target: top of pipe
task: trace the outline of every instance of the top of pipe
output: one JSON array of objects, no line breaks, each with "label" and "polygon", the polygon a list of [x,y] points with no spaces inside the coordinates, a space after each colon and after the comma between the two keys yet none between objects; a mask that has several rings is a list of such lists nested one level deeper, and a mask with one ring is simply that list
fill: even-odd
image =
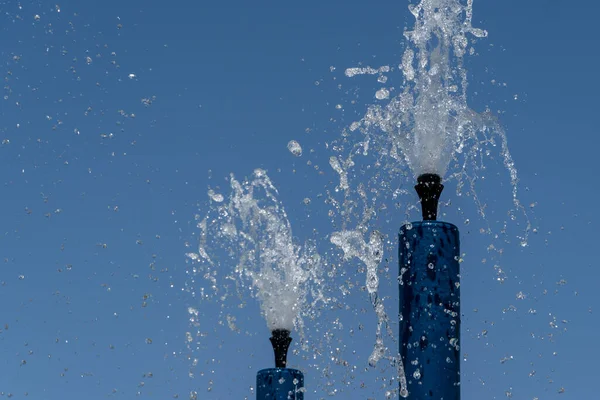
[{"label": "top of pipe", "polygon": [[439,175],[431,173],[426,173],[421,175],[417,178],[418,184],[414,187],[421,200],[422,212],[423,219],[424,221],[437,219],[437,211],[439,199],[444,187],[441,183],[441,178]]},{"label": "top of pipe", "polygon": [[272,331],[272,336],[270,339],[274,351],[276,368],[286,368],[287,360],[287,354],[292,338],[288,335],[290,335],[290,331],[285,329],[276,329]]}]

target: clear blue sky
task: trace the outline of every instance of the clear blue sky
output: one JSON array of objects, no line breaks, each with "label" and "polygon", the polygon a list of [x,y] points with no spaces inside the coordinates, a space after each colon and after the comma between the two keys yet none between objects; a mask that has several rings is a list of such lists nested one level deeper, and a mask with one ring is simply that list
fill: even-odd
[{"label": "clear blue sky", "polygon": [[[344,78],[347,67],[398,65],[402,52],[402,31],[412,20],[405,1],[279,1],[163,2],[142,0],[87,2],[70,0],[59,3],[4,1],[0,6],[0,54],[4,84],[0,128],[0,181],[2,185],[0,252],[0,394],[17,399],[188,399],[194,390],[199,400],[252,399],[256,370],[273,365],[267,328],[252,297],[242,312],[233,304],[200,304],[183,289],[187,280],[186,241],[195,246],[195,213],[202,213],[208,187],[224,187],[230,171],[242,178],[258,167],[266,169],[280,190],[296,235],[301,241],[314,235],[328,248],[327,236],[332,230],[321,194],[338,178],[328,165],[327,144],[374,102],[374,89],[380,86],[372,77]],[[538,232],[524,249],[515,240],[503,246],[503,256],[492,260],[487,248],[492,239],[477,232],[489,223],[498,233],[510,207],[510,192],[502,166],[492,163],[479,195],[488,204],[489,222],[478,219],[474,203],[446,189],[447,220],[460,226],[465,257],[463,267],[463,399],[513,399],[594,398],[593,371],[600,356],[594,333],[600,327],[594,254],[596,229],[594,161],[597,147],[598,63],[596,19],[600,6],[589,0],[572,5],[550,0],[475,1],[474,25],[489,31],[489,37],[476,43],[477,55],[468,59],[471,108],[499,111],[519,173],[522,199]],[[290,357],[290,363],[306,372],[307,398],[382,399],[392,368],[369,368],[366,359],[374,340],[375,318],[365,293],[356,289],[347,298],[336,292],[342,310],[323,310],[320,319],[307,322],[307,336],[323,354],[301,351]],[[198,307],[203,337],[193,351],[187,348],[188,306]],[[383,276],[382,291],[390,317],[397,314],[394,262]],[[347,263],[329,285],[365,282],[355,263]],[[393,238],[405,216],[392,214],[376,228]],[[305,155],[296,159],[285,147],[291,138],[301,142]],[[238,334],[219,324],[227,313],[237,316]],[[350,366],[337,365],[330,357],[337,347]],[[494,264],[501,265],[507,276],[503,284],[497,282]],[[509,225],[508,238],[518,235],[520,221]],[[308,196],[312,201],[308,208],[301,201]]]}]

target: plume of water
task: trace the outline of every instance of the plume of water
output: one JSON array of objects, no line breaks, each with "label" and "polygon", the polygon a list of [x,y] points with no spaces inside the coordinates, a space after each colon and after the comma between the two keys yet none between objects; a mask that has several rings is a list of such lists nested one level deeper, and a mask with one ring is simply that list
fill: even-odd
[{"label": "plume of water", "polygon": [[[260,300],[261,309],[270,330],[279,329],[292,330],[295,323],[302,323],[298,320],[302,311],[308,307],[306,301],[308,293],[316,299],[320,299],[321,263],[315,244],[309,241],[303,247],[294,243],[291,226],[284,208],[277,198],[278,192],[264,170],[256,169],[252,179],[240,182],[231,176],[230,180],[231,194],[228,203],[221,194],[216,199],[213,193],[209,195],[213,201],[212,212],[198,224],[201,231],[198,252],[187,255],[212,271],[227,269],[225,264],[217,265],[210,255],[211,249],[220,248],[226,249],[231,260],[235,262],[234,271],[226,277],[237,281],[239,287],[249,287],[252,294]],[[205,274],[215,280],[214,285],[218,287],[215,276],[216,272]]]},{"label": "plume of water", "polygon": [[462,151],[466,141],[473,137],[481,128],[473,119],[474,112],[468,107],[466,99],[467,77],[463,62],[468,46],[468,34],[478,37],[488,36],[486,31],[471,26],[472,0],[465,5],[459,0],[422,0],[416,5],[410,5],[409,9],[415,18],[414,29],[404,33],[408,43],[400,65],[405,81],[402,92],[384,106],[374,105],[370,107],[361,122],[363,128],[368,132],[381,131],[392,148],[389,153],[408,164],[416,176],[425,173],[436,173],[443,176],[454,153]]},{"label": "plume of water", "polygon": [[[475,187],[480,174],[485,168],[484,161],[499,153],[510,180],[514,209],[510,211],[511,219],[516,219],[514,212],[522,214],[526,221],[525,233],[518,237],[523,246],[527,245],[528,234],[531,228],[528,216],[517,195],[518,174],[509,150],[506,135],[494,115],[488,110],[479,113],[470,108],[467,102],[468,78],[463,62],[465,55],[475,53],[469,39],[487,37],[487,31],[472,26],[473,0],[420,0],[408,7],[415,18],[413,29],[405,31],[406,46],[399,68],[404,79],[398,94],[390,99],[375,95],[381,102],[369,106],[363,117],[350,125],[335,148],[347,147],[354,132],[361,132],[363,136],[358,143],[354,143],[343,165],[354,165],[356,157],[374,154],[376,161],[369,164],[383,167],[375,182],[370,182],[371,190],[377,190],[381,181],[392,181],[409,170],[416,177],[424,173],[433,173],[456,180],[458,194],[466,186],[477,206],[480,215],[485,218],[485,206],[480,203]],[[379,74],[379,78],[392,69],[388,67],[373,68],[347,68],[346,75],[350,77],[362,74]],[[377,79],[385,83],[387,79]]]}]

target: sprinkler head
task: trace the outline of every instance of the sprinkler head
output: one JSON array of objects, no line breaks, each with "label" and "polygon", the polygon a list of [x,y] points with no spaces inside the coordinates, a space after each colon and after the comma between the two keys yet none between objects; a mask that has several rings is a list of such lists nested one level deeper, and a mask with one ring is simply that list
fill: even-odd
[{"label": "sprinkler head", "polygon": [[289,336],[291,331],[284,329],[276,329],[272,331],[272,336],[270,339],[274,351],[276,368],[286,368],[287,360],[287,354],[289,346],[293,339]]},{"label": "sprinkler head", "polygon": [[441,183],[441,178],[439,175],[431,173],[426,173],[421,175],[417,178],[418,184],[414,187],[421,200],[423,220],[437,220],[437,211],[439,199],[444,187]]}]

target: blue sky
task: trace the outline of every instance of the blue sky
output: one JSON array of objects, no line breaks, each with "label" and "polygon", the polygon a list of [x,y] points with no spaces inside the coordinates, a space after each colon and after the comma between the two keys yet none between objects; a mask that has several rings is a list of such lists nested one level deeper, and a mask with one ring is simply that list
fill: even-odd
[{"label": "blue sky", "polygon": [[[403,28],[413,23],[405,1],[383,1],[371,4],[360,1],[248,2],[240,1],[206,2],[108,1],[84,3],[71,0],[56,4],[40,1],[2,2],[0,50],[4,83],[0,129],[0,179],[2,191],[0,250],[0,394],[17,399],[187,398],[196,390],[198,399],[251,399],[256,370],[272,366],[269,333],[253,298],[242,312],[234,304],[200,303],[183,290],[188,280],[187,243],[195,247],[195,214],[204,214],[208,186],[226,189],[229,172],[243,178],[259,167],[270,172],[299,241],[315,236],[327,252],[331,224],[321,196],[338,179],[328,164],[326,144],[338,138],[343,128],[361,117],[380,86],[373,77],[345,78],[346,67],[397,65],[403,52]],[[551,0],[474,1],[474,25],[488,30],[490,36],[474,44],[478,54],[468,59],[470,106],[499,112],[519,174],[521,198],[537,231],[524,249],[514,239],[525,221],[510,223],[500,258],[486,250],[494,238],[477,233],[488,224],[499,234],[510,206],[510,189],[503,166],[492,160],[479,194],[488,207],[489,221],[479,219],[472,199],[457,196],[451,182],[443,195],[450,201],[445,219],[461,228],[463,251],[463,399],[479,399],[590,398],[594,392],[591,372],[600,353],[591,334],[598,328],[593,238],[596,234],[594,164],[597,142],[596,96],[599,90],[595,2],[585,1],[575,8]],[[317,355],[297,348],[289,363],[305,372],[308,398],[382,399],[393,373],[387,364],[370,369],[365,360],[374,341],[375,318],[365,293],[357,289],[338,301],[348,308],[322,310],[320,318],[307,323],[307,337],[322,353]],[[381,289],[390,316],[396,315],[395,284],[396,265],[391,261]],[[199,308],[203,338],[188,349],[188,306]],[[406,215],[391,211],[373,226],[393,238]],[[356,263],[346,263],[330,285],[365,281]],[[235,315],[241,334],[219,324],[227,313]],[[285,147],[292,138],[301,144],[305,154],[297,159]],[[507,273],[503,284],[498,284],[495,263]],[[331,361],[333,352],[349,362],[350,368]]]}]

